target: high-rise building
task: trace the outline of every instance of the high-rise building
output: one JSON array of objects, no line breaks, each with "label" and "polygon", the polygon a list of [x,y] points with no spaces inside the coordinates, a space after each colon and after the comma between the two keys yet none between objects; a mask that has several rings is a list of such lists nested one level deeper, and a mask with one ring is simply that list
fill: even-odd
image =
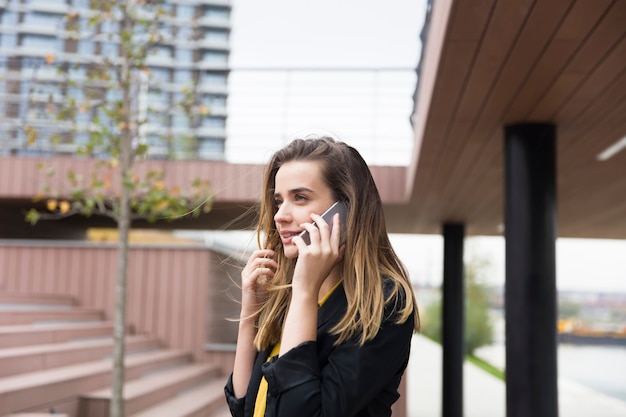
[{"label": "high-rise building", "polygon": [[[76,125],[87,125],[97,117],[101,123],[106,116],[98,112],[96,106],[63,118],[51,109],[57,102],[70,99],[78,100],[84,97],[86,88],[95,88],[90,73],[102,57],[113,60],[119,55],[119,23],[110,18],[95,25],[88,23],[98,12],[92,8],[95,0],[0,0],[0,154],[41,154],[72,153],[88,140],[86,129],[76,130]],[[150,74],[137,100],[139,106],[146,106],[146,122],[141,138],[149,144],[149,156],[157,158],[177,158],[224,159],[225,135],[231,4],[231,0],[165,0],[162,5],[165,15],[159,28],[162,40],[153,48],[146,62]],[[192,120],[175,104],[184,100],[185,88],[194,88],[194,100],[206,112]],[[67,36],[70,23],[78,28],[78,36]],[[37,139],[29,138],[29,126],[38,129]],[[102,92],[109,99],[118,93],[113,88]],[[49,65],[54,58],[54,66]]]}]

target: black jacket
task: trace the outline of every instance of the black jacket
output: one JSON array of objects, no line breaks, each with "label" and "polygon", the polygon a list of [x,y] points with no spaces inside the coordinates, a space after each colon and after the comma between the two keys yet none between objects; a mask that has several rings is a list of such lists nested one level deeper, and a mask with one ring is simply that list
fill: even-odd
[{"label": "black jacket", "polygon": [[266,362],[270,349],[260,352],[257,356],[246,395],[242,398],[234,398],[231,375],[225,388],[226,398],[233,417],[252,417],[256,395],[263,374],[268,382],[266,417],[305,417],[314,416],[337,417],[379,417],[391,415],[391,406],[399,397],[397,389],[408,362],[413,325],[413,314],[404,324],[394,324],[396,303],[391,302],[387,307],[381,329],[374,339],[361,346],[351,340],[338,346],[332,346],[337,337],[329,334],[329,330],[343,317],[347,305],[343,285],[340,285],[318,311],[317,342],[304,342],[281,356]]}]

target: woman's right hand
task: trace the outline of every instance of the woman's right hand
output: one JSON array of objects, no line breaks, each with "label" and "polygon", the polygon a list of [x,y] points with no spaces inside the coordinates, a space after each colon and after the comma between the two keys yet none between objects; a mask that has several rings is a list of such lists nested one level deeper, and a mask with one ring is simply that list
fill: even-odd
[{"label": "woman's right hand", "polygon": [[263,303],[267,300],[269,283],[278,267],[277,262],[272,258],[275,254],[273,250],[269,249],[264,249],[253,252],[241,274],[242,280],[242,297],[241,318],[256,318]]}]

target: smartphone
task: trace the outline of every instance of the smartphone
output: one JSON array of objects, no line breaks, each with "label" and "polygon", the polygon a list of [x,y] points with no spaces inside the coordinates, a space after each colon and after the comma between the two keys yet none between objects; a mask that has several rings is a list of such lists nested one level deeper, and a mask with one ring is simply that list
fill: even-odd
[{"label": "smartphone", "polygon": [[[342,202],[335,202],[331,207],[324,212],[321,216],[330,226],[330,230],[332,233],[333,221],[332,223],[333,216],[337,213],[339,213],[341,226],[340,241],[343,242],[345,235],[345,230],[347,222],[347,215],[348,209],[346,204]],[[308,245],[311,243],[310,240],[309,232],[305,230],[299,235],[304,241]]]}]

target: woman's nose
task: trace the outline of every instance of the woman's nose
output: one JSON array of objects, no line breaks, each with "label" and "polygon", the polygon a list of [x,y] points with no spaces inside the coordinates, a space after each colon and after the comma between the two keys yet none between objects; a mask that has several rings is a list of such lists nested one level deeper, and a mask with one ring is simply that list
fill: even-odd
[{"label": "woman's nose", "polygon": [[279,207],[274,217],[275,222],[278,223],[286,222],[290,221],[290,212],[288,204],[283,202]]}]

